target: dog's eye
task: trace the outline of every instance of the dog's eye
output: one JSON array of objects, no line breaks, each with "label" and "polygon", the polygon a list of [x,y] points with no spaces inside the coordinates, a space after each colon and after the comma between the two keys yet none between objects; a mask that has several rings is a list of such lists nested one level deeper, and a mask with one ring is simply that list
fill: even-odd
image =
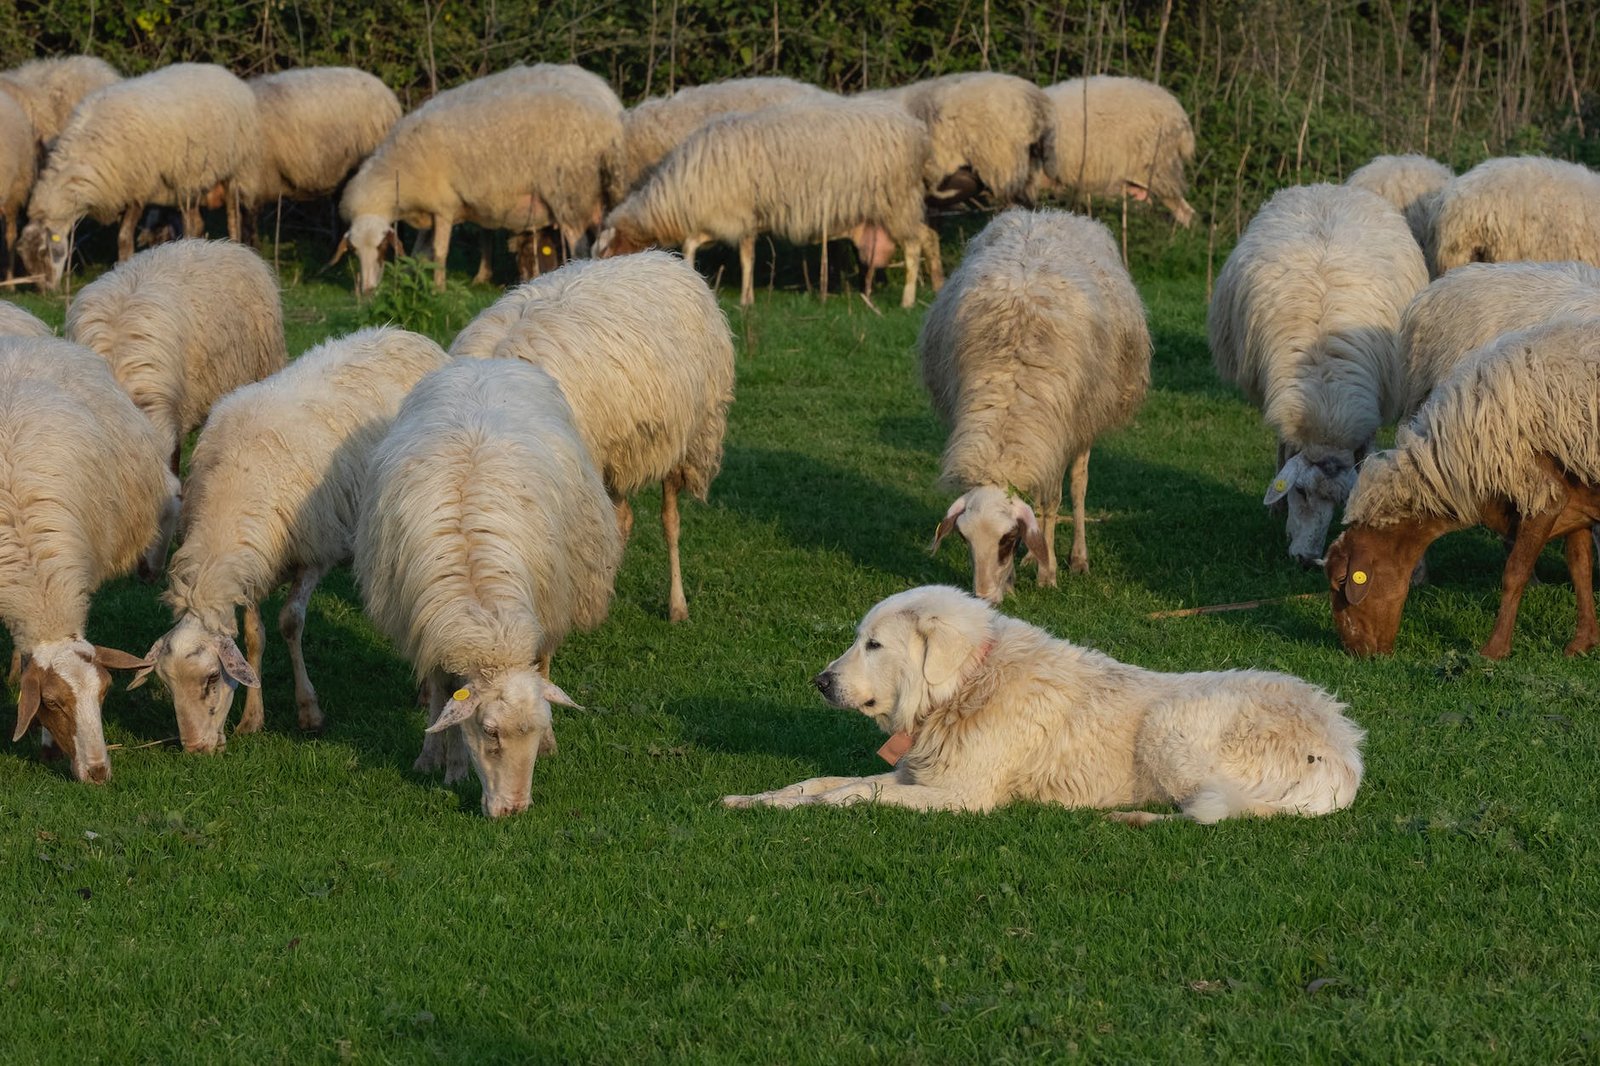
[{"label": "dog's eye", "polygon": [[868,651],[877,650],[881,648],[881,643],[875,639],[868,639],[865,644],[865,649]]}]

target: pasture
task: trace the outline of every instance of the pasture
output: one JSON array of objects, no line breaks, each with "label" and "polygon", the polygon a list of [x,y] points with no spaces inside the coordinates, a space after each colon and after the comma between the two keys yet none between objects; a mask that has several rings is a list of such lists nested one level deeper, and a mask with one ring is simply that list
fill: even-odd
[{"label": "pasture", "polygon": [[[424,722],[407,669],[366,621],[349,571],[336,571],[316,593],[304,639],[329,725],[320,738],[297,736],[287,655],[273,630],[266,655],[267,729],[208,759],[150,742],[175,735],[171,706],[156,684],[106,699],[114,778],[106,788],[77,785],[28,740],[0,751],[0,1059],[7,1061],[321,1062],[532,1061],[848,1062],[1592,1060],[1600,1043],[1600,849],[1594,661],[1563,659],[1574,599],[1553,549],[1524,602],[1513,656],[1497,664],[1476,657],[1497,605],[1501,546],[1482,531],[1448,536],[1431,555],[1432,584],[1413,593],[1393,659],[1362,663],[1337,648],[1321,573],[1300,572],[1285,555],[1282,523],[1259,505],[1275,449],[1257,414],[1212,375],[1204,337],[1205,274],[1189,260],[1182,269],[1135,265],[1156,342],[1153,390],[1138,418],[1094,450],[1089,491],[1091,571],[1040,591],[1026,569],[1004,610],[1126,660],[1169,671],[1253,666],[1294,672],[1337,692],[1368,732],[1366,780],[1353,808],[1328,817],[1128,829],[1089,812],[1020,806],[983,816],[871,808],[725,812],[716,801],[825,773],[876,773],[880,736],[865,718],[825,708],[807,681],[850,642],[854,623],[879,598],[918,583],[969,583],[970,563],[957,540],[933,558],[926,547],[949,498],[933,489],[943,435],[920,388],[913,349],[922,311],[764,288],[747,314],[722,287],[740,354],[724,467],[707,504],[685,506],[682,549],[691,621],[666,622],[666,565],[653,493],[641,500],[609,621],[561,649],[552,676],[586,708],[556,710],[560,752],[538,762],[530,811],[493,823],[478,814],[478,789],[412,773]],[[345,276],[292,262],[284,295],[291,354],[360,323]],[[139,654],[170,624],[155,589],[127,579],[103,590],[91,615],[91,639]],[[1276,601],[1251,611],[1170,619],[1151,613],[1256,598]],[[60,299],[20,300],[59,325]],[[457,296],[470,311],[499,293],[478,287]]]}]

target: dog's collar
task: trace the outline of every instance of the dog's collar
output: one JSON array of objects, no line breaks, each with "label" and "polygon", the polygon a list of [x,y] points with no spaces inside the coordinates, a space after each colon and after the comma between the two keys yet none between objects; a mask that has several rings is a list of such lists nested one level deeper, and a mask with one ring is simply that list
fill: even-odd
[{"label": "dog's collar", "polygon": [[[891,735],[877,751],[878,756],[891,766],[897,766],[899,762],[911,749],[915,745],[916,733],[900,731]],[[991,636],[978,647],[973,665],[975,667],[982,665],[994,649],[996,642]]]}]

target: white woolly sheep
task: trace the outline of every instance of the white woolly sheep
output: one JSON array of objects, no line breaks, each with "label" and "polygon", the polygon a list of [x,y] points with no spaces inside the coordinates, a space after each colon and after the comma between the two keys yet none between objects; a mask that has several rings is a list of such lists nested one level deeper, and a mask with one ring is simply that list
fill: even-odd
[{"label": "white woolly sheep", "polygon": [[1429,265],[1435,277],[1468,262],[1545,261],[1579,261],[1600,266],[1600,174],[1578,164],[1534,156],[1489,159],[1449,182],[1438,196],[1427,248]]},{"label": "white woolly sheep", "polygon": [[54,335],[54,331],[45,323],[21,307],[8,301],[0,300],[0,336],[49,337]]},{"label": "white woolly sheep", "polygon": [[1363,465],[1345,514],[1349,526],[1328,551],[1327,568],[1336,625],[1345,648],[1360,655],[1391,652],[1413,569],[1430,543],[1445,533],[1481,523],[1514,539],[1502,579],[1502,598],[1493,633],[1481,650],[1487,658],[1509,654],[1519,600],[1545,543],[1562,537],[1578,605],[1578,626],[1566,653],[1579,654],[1600,644],[1594,604],[1592,524],[1600,508],[1600,318],[1568,318],[1505,334],[1465,359],[1434,391],[1415,417],[1398,432],[1394,449],[1371,455]]},{"label": "white woolly sheep", "polygon": [[887,264],[896,244],[905,245],[906,275],[901,306],[913,305],[921,257],[927,253],[936,288],[941,282],[937,235],[924,223],[923,176],[930,163],[927,130],[901,106],[880,99],[807,98],[710,121],[671,152],[647,179],[608,215],[595,252],[613,256],[657,245],[680,246],[691,265],[698,246],[712,240],[738,245],[742,272],[741,305],[754,303],[754,243],[758,232],[773,232],[796,245],[848,236],[861,254],[869,296],[873,271]]},{"label": "white woolly sheep", "polygon": [[1565,317],[1600,317],[1600,267],[1575,262],[1557,263],[1514,262],[1466,264],[1435,280],[1407,306],[1400,323],[1400,340],[1405,359],[1407,379],[1402,415],[1411,415],[1465,356],[1505,333]]},{"label": "white woolly sheep", "polygon": [[14,741],[22,738],[36,715],[50,742],[61,747],[77,779],[104,783],[111,776],[100,708],[110,682],[108,669],[131,669],[142,665],[133,655],[92,645],[84,636],[91,595],[105,581],[127,572],[155,538],[161,513],[172,506],[177,480],[166,470],[159,437],[118,386],[103,361],[91,352],[56,338],[0,337],[0,617],[12,636],[21,682]]},{"label": "white woolly sheep", "polygon": [[121,80],[120,74],[106,61],[92,56],[76,55],[34,60],[0,73],[0,93],[12,97],[28,116],[37,146],[41,154],[60,135],[77,105],[89,94]]},{"label": "white woolly sheep", "polygon": [[[373,458],[356,534],[355,567],[369,615],[406,656],[430,692],[432,725],[417,769],[432,769],[442,732],[456,725],[483,785],[482,810],[491,818],[526,810],[536,756],[555,749],[550,703],[573,703],[548,677],[548,660],[574,625],[584,630],[600,624],[608,610],[622,547],[606,491],[559,388],[547,373],[518,360],[462,359],[426,376],[413,390]],[[447,770],[447,782],[465,775],[456,747]]]},{"label": "white woolly sheep", "polygon": [[1258,211],[1218,275],[1208,315],[1208,334],[1214,365],[1220,376],[1238,386],[1279,436],[1277,469],[1263,501],[1269,506],[1288,499],[1289,555],[1306,566],[1317,565],[1334,510],[1349,494],[1357,461],[1369,450],[1378,427],[1397,418],[1404,393],[1404,371],[1397,334],[1401,312],[1428,281],[1421,251],[1399,211],[1374,193],[1350,187],[1321,184],[1280,190]]},{"label": "white woolly sheep", "polygon": [[8,280],[14,276],[13,264],[16,258],[19,218],[28,199],[36,174],[36,155],[33,144],[33,130],[26,113],[9,97],[0,92],[0,218],[3,222],[4,256],[4,276]]},{"label": "white woolly sheep", "polygon": [[135,227],[146,204],[178,206],[184,212],[186,237],[203,235],[199,205],[227,206],[229,238],[240,239],[239,192],[253,171],[262,143],[254,96],[245,83],[218,65],[180,63],[110,85],[85,98],[71,116],[34,188],[28,210],[30,221],[23,235],[22,250],[31,272],[42,277],[41,285],[54,289],[67,268],[73,227],[85,214],[104,224],[119,218],[119,262],[133,255]]},{"label": "white woolly sheep", "polygon": [[[943,455],[941,487],[962,493],[938,524],[933,549],[954,528],[972,546],[976,595],[998,604],[1012,584],[1017,543],[1023,541],[1037,561],[1039,586],[1056,585],[1055,529],[1066,471],[1071,468],[1074,535],[1070,567],[1075,573],[1088,571],[1084,508],[1090,447],[1099,435],[1127,421],[1142,402],[1149,384],[1152,347],[1142,303],[1108,230],[1098,222],[1068,212],[1010,210],[1002,214],[969,243],[965,258],[927,312],[919,340],[923,380],[939,417],[952,430]],[[1033,497],[1039,512],[1009,493],[1012,487]]]},{"label": "white woolly sheep", "polygon": [[[354,249],[360,265],[357,292],[372,292],[381,278],[383,247],[396,247],[395,221],[431,230],[436,287],[443,289],[451,229],[458,221],[521,233],[555,226],[567,249],[575,248],[620,193],[622,158],[621,112],[608,88],[603,94],[587,83],[596,77],[576,69],[540,66],[513,69],[443,92],[401,119],[345,187],[340,212],[350,225],[339,252]],[[488,280],[487,253],[477,279]],[[535,146],[526,151],[507,151],[507,146]]]},{"label": "white woolly sheep", "polygon": [[944,75],[875,94],[895,100],[926,125],[930,135],[932,173],[938,177],[929,183],[928,191],[933,200],[954,204],[986,190],[992,201],[1001,206],[1032,202],[1042,178],[1054,165],[1055,115],[1051,101],[1039,87],[1019,77],[996,72],[982,71]]},{"label": "white woolly sheep", "polygon": [[[156,427],[176,475],[183,438],[201,423],[214,402],[237,387],[257,381],[282,368],[287,361],[278,284],[269,266],[250,248],[223,241],[179,240],[140,253],[87,285],[68,307],[65,337],[102,355],[119,383]],[[148,577],[160,572],[173,528],[168,523],[141,571]]]},{"label": "white woolly sheep", "polygon": [[381,80],[368,73],[349,67],[310,67],[257,76],[247,82],[257,102],[263,140],[257,169],[244,198],[249,207],[258,208],[279,198],[310,199],[331,194],[357,166],[381,144],[403,112],[397,97]]},{"label": "white woolly sheep", "polygon": [[1081,197],[1130,197],[1141,201],[1154,198],[1169,210],[1180,225],[1189,227],[1195,213],[1185,199],[1187,184],[1185,168],[1195,155],[1195,135],[1182,105],[1171,92],[1143,79],[1099,75],[1065,81],[1044,90],[1055,106],[1055,180]]},{"label": "white woolly sheep", "polygon": [[624,113],[625,164],[622,184],[627,190],[636,187],[669,152],[710,120],[729,114],[743,113],[801,98],[828,97],[832,95],[815,86],[783,77],[753,77],[733,79],[680,89],[668,96],[647,98]]},{"label": "white woolly sheep", "polygon": [[[225,725],[237,685],[247,687],[246,704],[236,732],[256,732],[262,727],[264,711],[260,683],[264,638],[258,604],[283,581],[292,581],[278,623],[291,657],[300,729],[320,730],[324,718],[306,668],[301,641],[310,596],[325,573],[351,557],[359,501],[371,456],[415,382],[448,360],[442,349],[427,337],[393,328],[373,328],[324,342],[265,380],[233,390],[214,406],[196,443],[183,496],[181,545],[172,558],[167,599],[176,625],[152,646],[136,685],[153,669],[171,690],[184,748],[209,753],[226,747]],[[236,610],[244,608],[245,654],[238,648]]]},{"label": "white woolly sheep", "polygon": [[678,492],[684,490],[703,502],[720,467],[728,407],[733,399],[734,353],[728,324],[706,282],[685,261],[663,252],[648,252],[611,259],[575,262],[509,292],[466,327],[451,346],[453,356],[518,358],[544,369],[560,386],[615,505],[624,542],[633,522],[628,499],[648,484],[662,484],[662,520],[669,560],[669,617],[674,622],[688,618],[679,558]]},{"label": "white woolly sheep", "polygon": [[1345,182],[1348,186],[1364,189],[1382,197],[1402,212],[1420,247],[1426,247],[1432,215],[1439,193],[1454,176],[1450,168],[1425,155],[1379,155],[1349,175]]}]

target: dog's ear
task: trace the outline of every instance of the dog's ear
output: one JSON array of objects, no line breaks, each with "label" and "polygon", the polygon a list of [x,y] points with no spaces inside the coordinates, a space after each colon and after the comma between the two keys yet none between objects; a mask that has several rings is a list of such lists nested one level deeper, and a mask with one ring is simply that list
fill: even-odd
[{"label": "dog's ear", "polygon": [[972,651],[972,644],[958,627],[935,615],[919,617],[917,629],[924,642],[923,677],[928,686],[937,687],[946,684],[953,679]]}]

